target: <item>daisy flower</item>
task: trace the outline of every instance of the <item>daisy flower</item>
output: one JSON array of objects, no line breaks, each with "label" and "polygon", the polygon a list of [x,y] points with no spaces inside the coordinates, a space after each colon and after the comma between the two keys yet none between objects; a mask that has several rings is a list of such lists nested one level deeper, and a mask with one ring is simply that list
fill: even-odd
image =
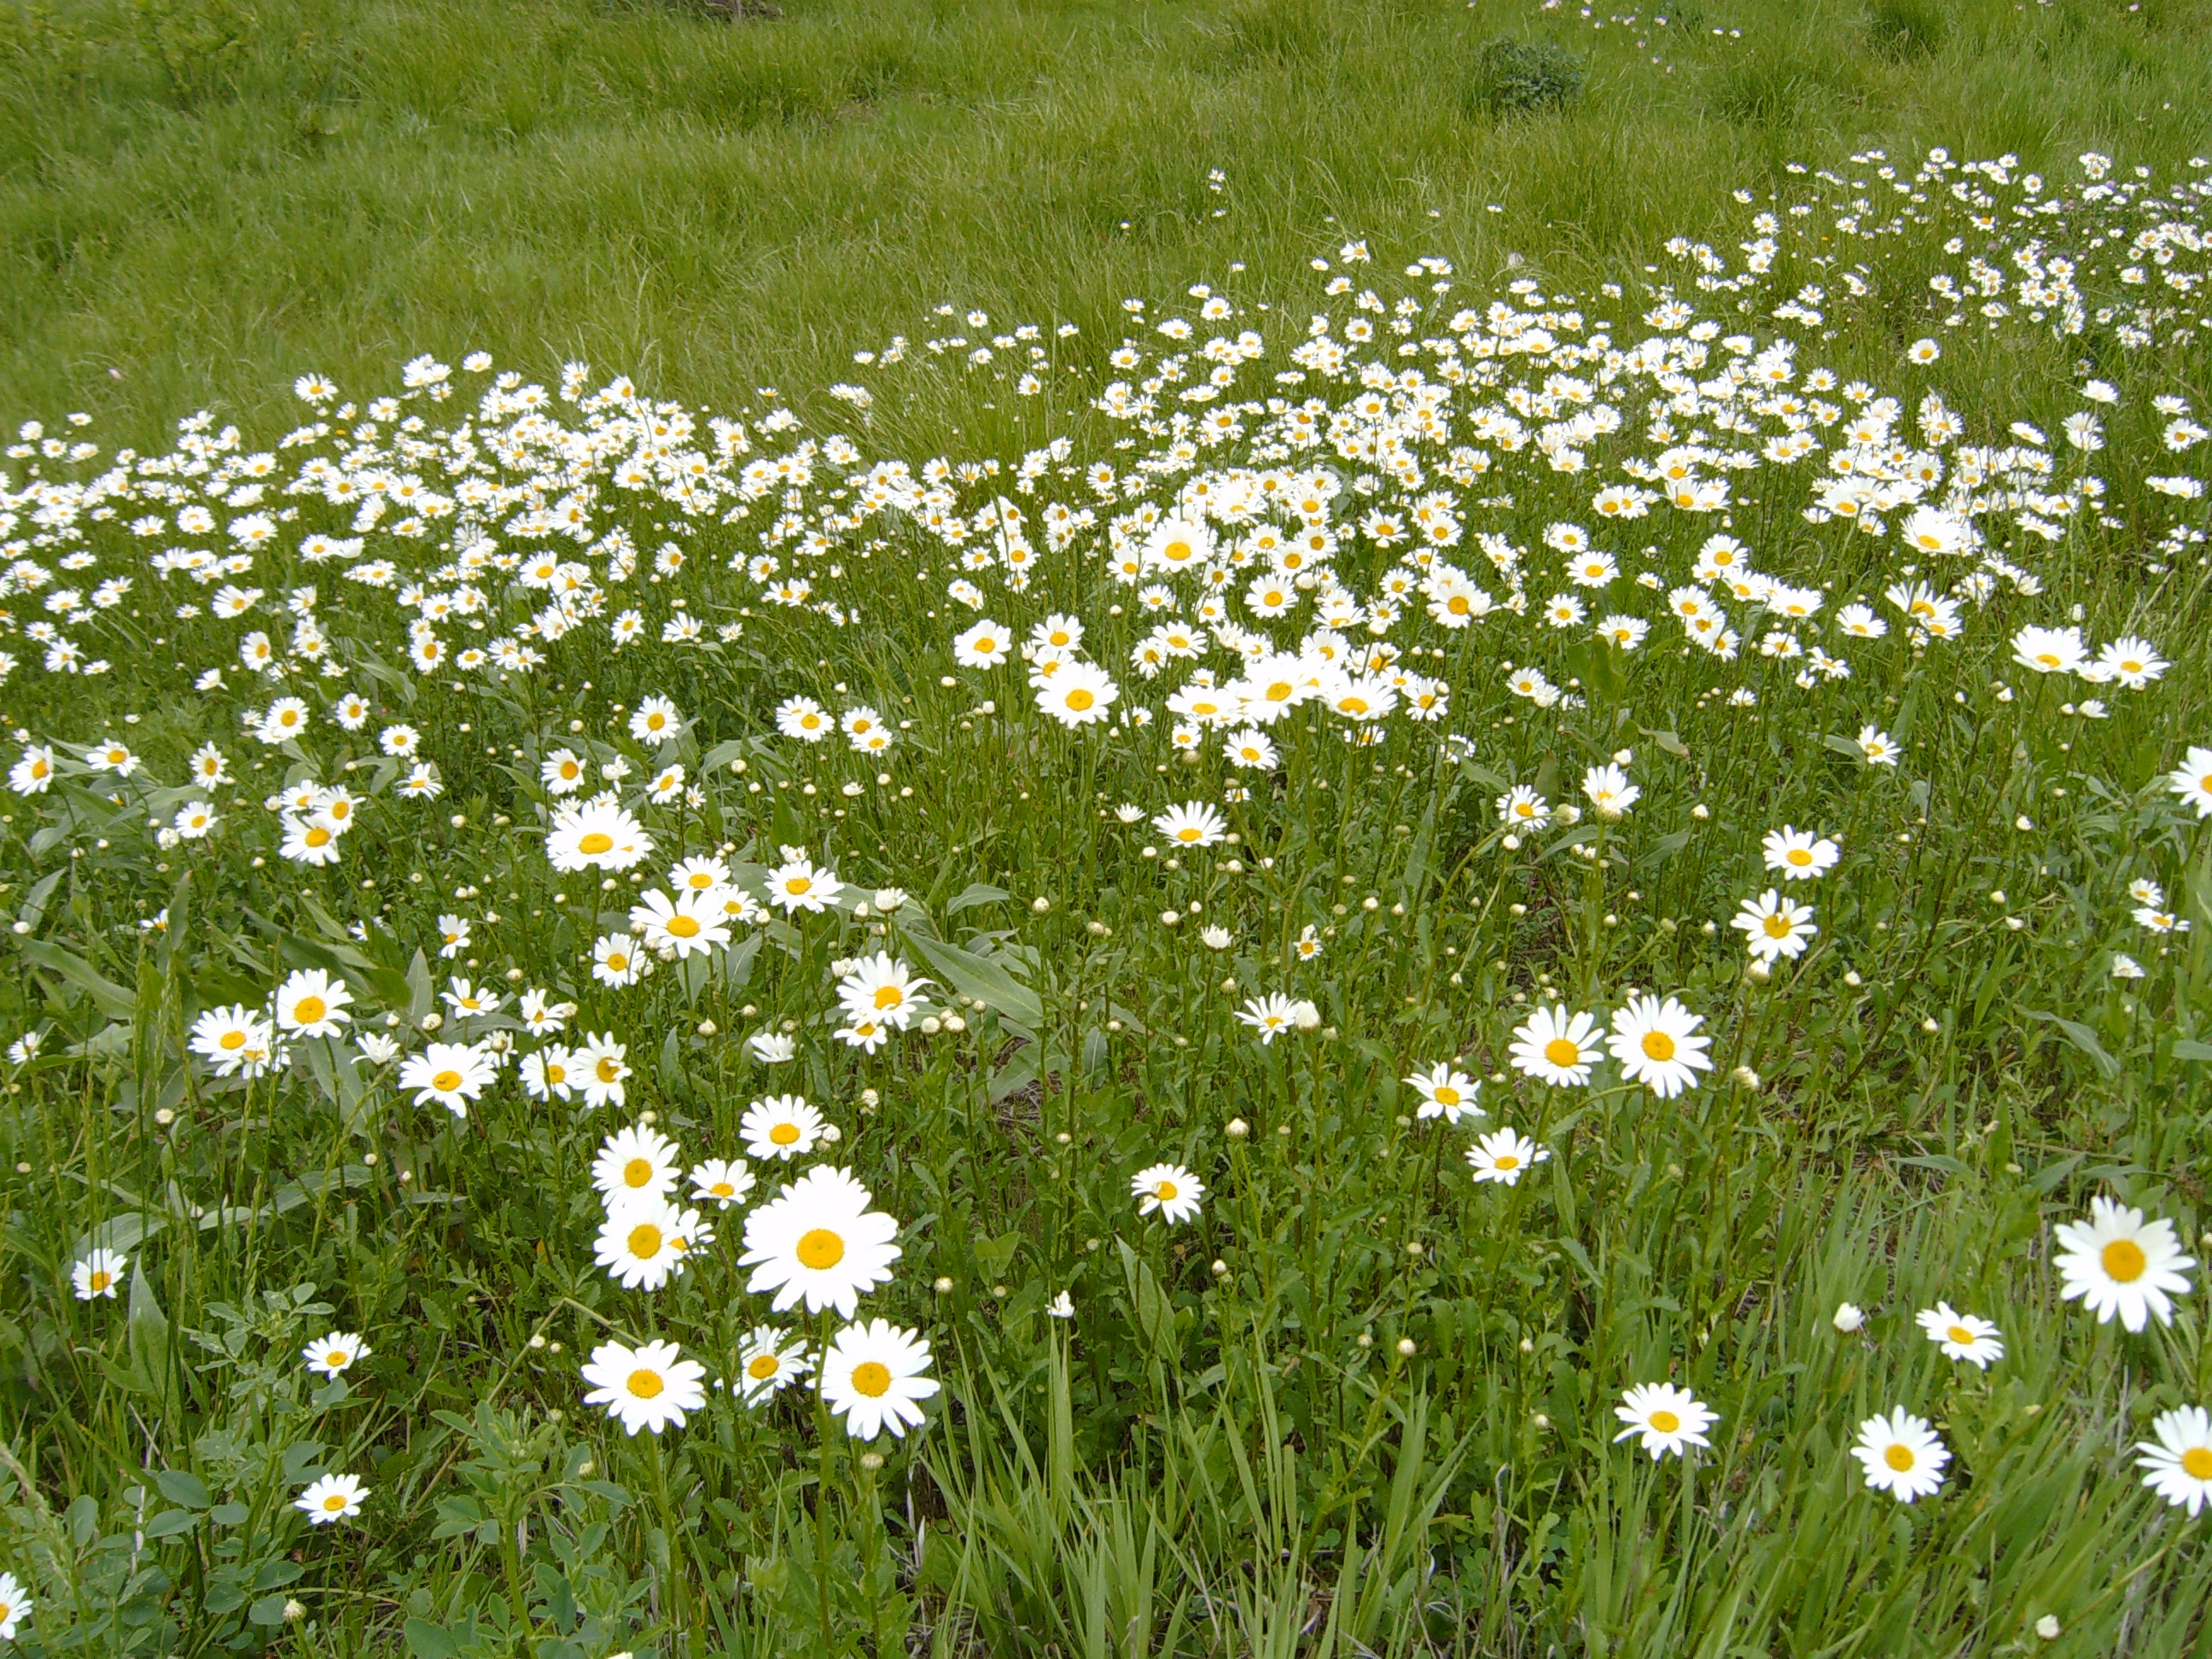
[{"label": "daisy flower", "polygon": [[1270,1045],[1274,1038],[1297,1024],[1296,1004],[1286,995],[1278,993],[1263,997],[1249,998],[1236,1016],[1237,1020],[1254,1028],[1262,1045]]},{"label": "daisy flower", "polygon": [[924,1374],[932,1361],[929,1343],[917,1333],[877,1319],[841,1328],[823,1354],[819,1382],[821,1395],[833,1413],[843,1419],[848,1433],[855,1439],[872,1440],[887,1428],[896,1438],[925,1420],[920,1402],[939,1393],[939,1383]]},{"label": "daisy flower", "polygon": [[1227,824],[1219,813],[1211,806],[1194,801],[1172,807],[1154,817],[1152,823],[1164,838],[1181,848],[1203,848],[1215,845],[1224,837]]},{"label": "daisy flower", "polygon": [[325,1475],[309,1485],[293,1505],[307,1516],[311,1525],[325,1525],[355,1517],[361,1512],[362,1501],[370,1489],[362,1486],[357,1477],[344,1474]]},{"label": "daisy flower", "polygon": [[1549,1149],[1508,1127],[1504,1127],[1484,1136],[1466,1150],[1465,1157],[1474,1169],[1474,1179],[1479,1183],[1492,1182],[1514,1186],[1530,1166],[1549,1159]]},{"label": "daisy flower", "polygon": [[1516,785],[1508,793],[1497,798],[1496,805],[1501,822],[1512,828],[1541,829],[1550,821],[1551,809],[1547,800],[1530,786]]},{"label": "daisy flower", "polygon": [[618,1130],[605,1138],[593,1164],[592,1184],[611,1206],[620,1200],[664,1197],[672,1190],[678,1178],[679,1150],[676,1144],[650,1127],[637,1125]]},{"label": "daisy flower", "polygon": [[2003,1357],[2004,1348],[1999,1329],[1993,1322],[1954,1310],[1948,1302],[1940,1302],[1932,1309],[1918,1312],[1916,1321],[1931,1341],[1937,1343],[1947,1358],[1975,1364],[1978,1369],[1985,1370],[1990,1363]]},{"label": "daisy flower", "polygon": [[845,1170],[817,1165],[783,1188],[777,1198],[754,1209],[747,1218],[741,1266],[755,1267],[745,1289],[751,1294],[774,1293],[772,1309],[780,1313],[803,1299],[810,1313],[830,1306],[850,1320],[860,1295],[889,1280],[891,1265],[902,1253],[894,1240],[899,1225],[890,1215],[868,1208],[872,1195]]},{"label": "daisy flower", "polygon": [[1656,1462],[1670,1454],[1682,1457],[1687,1446],[1710,1447],[1705,1431],[1718,1419],[1717,1414],[1696,1399],[1692,1393],[1666,1383],[1632,1386],[1624,1392],[1623,1403],[1615,1408],[1615,1415],[1626,1427],[1613,1437],[1616,1443],[1640,1436],[1642,1447]]},{"label": "daisy flower", "polygon": [[1547,1007],[1540,1006],[1513,1032],[1508,1056],[1515,1068],[1552,1086],[1583,1086],[1589,1083],[1591,1066],[1601,1057],[1596,1018],[1584,1012],[1570,1012],[1562,1004]]},{"label": "daisy flower", "polygon": [[817,868],[805,854],[787,848],[785,863],[770,872],[768,880],[769,901],[790,915],[803,910],[817,915],[831,906],[845,885],[828,867]]},{"label": "daisy flower", "polygon": [[1111,704],[1118,698],[1118,686],[1103,670],[1090,663],[1071,661],[1062,664],[1048,682],[1036,688],[1036,694],[1041,710],[1070,728],[1105,721]]},{"label": "daisy flower", "polygon": [[729,945],[731,936],[718,902],[709,903],[710,896],[684,890],[672,901],[668,895],[657,889],[645,892],[629,911],[631,927],[654,947],[666,945],[681,958]]},{"label": "daisy flower", "polygon": [[1158,1164],[1141,1170],[1131,1177],[1132,1194],[1138,1199],[1140,1215],[1148,1216],[1157,1212],[1171,1225],[1197,1216],[1206,1188],[1194,1173],[1181,1164]]},{"label": "daisy flower", "polygon": [[2161,1413],[2152,1423],[2153,1441],[2137,1443],[2138,1466],[2144,1473],[2143,1484],[2171,1504],[2184,1506],[2193,1518],[2212,1498],[2212,1414],[2202,1407],[2186,1407]]},{"label": "daisy flower", "polygon": [[596,799],[580,804],[562,805],[556,811],[546,841],[546,854],[554,869],[567,874],[592,868],[623,871],[639,864],[653,848],[653,840],[629,812],[611,801]]},{"label": "daisy flower", "polygon": [[496,1077],[494,1060],[489,1052],[472,1045],[432,1042],[421,1054],[409,1056],[402,1064],[397,1079],[398,1088],[416,1091],[415,1105],[422,1106],[434,1102],[444,1106],[456,1117],[466,1118],[468,1103],[477,1098]]},{"label": "daisy flower", "polygon": [[335,1036],[349,1018],[344,1009],[353,998],[349,988],[321,969],[302,969],[290,974],[275,994],[274,1005],[276,1024],[281,1030],[307,1036]]},{"label": "daisy flower", "polygon": [[1443,1116],[1449,1122],[1456,1124],[1462,1115],[1487,1115],[1474,1103],[1480,1084],[1447,1062],[1439,1062],[1427,1072],[1413,1074],[1403,1080],[1423,1097],[1416,1115],[1425,1119]]},{"label": "daisy flower", "polygon": [[1765,866],[1790,880],[1814,879],[1834,866],[1840,856],[1840,848],[1834,841],[1797,830],[1786,823],[1779,831],[1767,833],[1762,842]]},{"label": "daisy flower", "polygon": [[586,1042],[574,1051],[577,1084],[588,1107],[622,1106],[626,1101],[625,1080],[633,1074],[626,1061],[626,1045],[614,1042],[611,1033],[586,1034]]},{"label": "daisy flower", "polygon": [[1691,1013],[1670,995],[1663,1000],[1648,995],[1635,998],[1613,1013],[1608,1047],[1629,1081],[1643,1084],[1663,1098],[1670,1098],[1697,1085],[1696,1073],[1712,1069],[1705,1051],[1711,1039],[1696,1034],[1703,1018]]},{"label": "daisy flower", "polygon": [[659,1435],[665,1426],[683,1427],[688,1413],[704,1407],[703,1365],[684,1358],[676,1343],[655,1340],[635,1349],[614,1341],[597,1346],[580,1374],[590,1388],[584,1403],[605,1407],[631,1437],[643,1429]]},{"label": "daisy flower", "polygon": [[742,1397],[748,1405],[757,1405],[810,1373],[813,1368],[807,1341],[773,1326],[759,1326],[750,1331],[741,1346],[739,1356]]},{"label": "daisy flower", "polygon": [[1875,1416],[1863,1421],[1851,1455],[1864,1465],[1866,1483],[1870,1489],[1890,1492],[1899,1501],[1909,1503],[1937,1492],[1946,1481],[1942,1471],[1952,1455],[1927,1421],[1899,1407],[1887,1416]]},{"label": "daisy flower", "polygon": [[787,1162],[811,1152],[820,1139],[824,1125],[823,1115],[799,1095],[772,1096],[754,1103],[741,1121],[740,1132],[745,1141],[748,1156],[759,1159],[775,1159]]},{"label": "daisy flower", "polygon": [[113,1298],[128,1266],[128,1256],[106,1249],[96,1249],[72,1266],[71,1279],[76,1299],[88,1301],[100,1297]]},{"label": "daisy flower", "polygon": [[742,1164],[710,1158],[690,1171],[693,1195],[725,1210],[748,1199],[756,1184],[756,1177],[749,1167]]},{"label": "daisy flower", "polygon": [[33,1598],[10,1572],[0,1572],[0,1641],[12,1641],[17,1636],[20,1622],[29,1617],[33,1609]]},{"label": "daisy flower", "polygon": [[851,970],[841,979],[836,994],[848,1018],[857,1020],[872,1018],[904,1030],[929,1000],[921,993],[934,981],[914,975],[908,964],[880,951],[854,963]]},{"label": "daisy flower", "polygon": [[712,1231],[702,1224],[696,1210],[679,1211],[664,1197],[622,1200],[611,1206],[595,1243],[595,1264],[603,1267],[624,1289],[657,1290],[684,1270],[689,1252],[698,1244],[712,1241]]},{"label": "daisy flower", "polygon": [[1621,819],[1640,798],[1640,787],[1630,783],[1624,770],[1615,763],[1588,768],[1582,787],[1599,817],[1611,821]]},{"label": "daisy flower", "polygon": [[2172,1222],[2163,1218],[2146,1223],[2142,1212],[2101,1195],[2093,1199],[2088,1222],[2063,1224],[2056,1229],[2063,1299],[2080,1299],[2105,1324],[2117,1314],[2128,1331],[2139,1333],[2154,1316],[2162,1325],[2172,1322],[2172,1296],[2187,1294],[2191,1285],[2183,1270],[2196,1266],[2194,1260],[2182,1254]]},{"label": "daisy flower", "polygon": [[358,1333],[333,1332],[308,1344],[301,1352],[308,1370],[334,1379],[372,1352]]},{"label": "daisy flower", "polygon": [[1802,954],[1809,939],[1820,931],[1812,920],[1814,911],[1813,906],[1796,904],[1771,887],[1755,898],[1746,898],[1729,926],[1746,933],[1748,952],[1755,961],[1768,964],[1780,958],[1794,959]]},{"label": "daisy flower", "polygon": [[2169,791],[2193,807],[2199,819],[2212,817],[2212,748],[2192,746],[2188,750],[2182,765],[2167,776]]},{"label": "daisy flower", "polygon": [[988,668],[1006,662],[1012,640],[1008,630],[991,620],[980,621],[957,636],[952,642],[952,653],[957,665],[969,668]]}]

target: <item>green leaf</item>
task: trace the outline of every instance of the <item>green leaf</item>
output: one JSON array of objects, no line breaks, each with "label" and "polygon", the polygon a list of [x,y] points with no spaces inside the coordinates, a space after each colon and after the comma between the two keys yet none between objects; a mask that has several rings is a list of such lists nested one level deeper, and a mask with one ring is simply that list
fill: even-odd
[{"label": "green leaf", "polygon": [[983,882],[974,882],[948,902],[945,913],[949,916],[976,906],[1008,899],[1012,896],[1006,890]]},{"label": "green leaf", "polygon": [[179,1535],[189,1532],[196,1527],[200,1518],[197,1513],[185,1509],[169,1509],[158,1513],[149,1521],[144,1528],[145,1537],[156,1540]]},{"label": "green leaf", "polygon": [[2122,1069],[2120,1064],[2102,1046],[2094,1031],[2085,1025],[2046,1011],[2024,1010],[2028,1018],[2052,1024],[2058,1028],[2074,1046],[2094,1061],[2101,1075],[2108,1079],[2117,1077]]},{"label": "green leaf", "polygon": [[155,1478],[157,1487],[170,1502],[191,1510],[205,1510],[211,1504],[210,1494],[200,1477],[188,1471],[169,1469],[158,1472]]},{"label": "green leaf", "polygon": [[1826,748],[1856,761],[1864,762],[1867,755],[1862,745],[1854,739],[1839,734],[1830,733],[1825,735],[1823,741]]},{"label": "green leaf", "polygon": [[2170,1053],[2177,1059],[2203,1061],[2212,1061],[2212,1045],[2191,1039],[2178,1039],[2172,1043]]},{"label": "green leaf", "polygon": [[288,1598],[281,1594],[272,1594],[259,1598],[249,1607],[247,1617],[252,1623],[265,1627],[280,1626],[284,1621],[285,1607]]},{"label": "green leaf", "polygon": [[999,963],[945,942],[927,938],[918,933],[908,933],[908,939],[956,990],[993,1008],[1033,1030],[1042,1022],[1042,1004],[1036,993],[1015,981]]},{"label": "green leaf", "polygon": [[129,1022],[135,1010],[135,1000],[131,992],[100,974],[76,953],[54,942],[25,939],[20,946],[31,963],[52,973],[86,993],[101,1012],[112,1021]]},{"label": "green leaf", "polygon": [[444,1627],[417,1618],[410,1618],[404,1624],[404,1633],[410,1651],[418,1659],[460,1659],[460,1648]]}]

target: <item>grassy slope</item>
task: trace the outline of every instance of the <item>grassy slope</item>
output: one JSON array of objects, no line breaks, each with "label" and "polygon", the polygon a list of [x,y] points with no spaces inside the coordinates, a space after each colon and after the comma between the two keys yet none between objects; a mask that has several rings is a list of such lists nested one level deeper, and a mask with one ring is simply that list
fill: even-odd
[{"label": "grassy slope", "polygon": [[[213,398],[226,415],[270,410],[311,366],[356,384],[416,349],[491,349],[504,362],[621,365],[675,395],[730,403],[752,385],[825,386],[852,349],[908,330],[935,301],[1091,321],[1124,296],[1218,274],[1230,258],[1290,278],[1339,222],[1404,242],[1424,231],[1476,272],[1514,250],[1572,277],[1638,258],[1667,234],[1711,228],[1729,187],[1870,141],[2053,161],[2093,142],[2160,159],[2187,151],[2205,72],[2200,7],[2182,0],[1947,8],[1917,36],[1872,29],[1857,6],[1682,7],[1666,29],[1626,31],[1521,5],[1256,0],[1252,3],[794,3],[786,21],[738,26],[660,9],[500,0],[460,8],[395,0],[319,7],[268,0],[237,45],[164,71],[147,24],[74,5],[43,32],[20,24],[0,124],[0,399],[21,415],[83,405],[143,428]],[[1569,116],[1502,123],[1466,107],[1462,68],[1474,41],[1498,29],[1551,34],[1594,55],[1590,95]],[[1203,188],[1209,164],[1231,175],[1230,216]]]}]

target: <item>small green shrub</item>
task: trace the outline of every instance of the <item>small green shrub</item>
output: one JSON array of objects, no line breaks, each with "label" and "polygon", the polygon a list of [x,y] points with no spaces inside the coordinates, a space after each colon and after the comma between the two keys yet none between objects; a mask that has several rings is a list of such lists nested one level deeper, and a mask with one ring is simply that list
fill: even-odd
[{"label": "small green shrub", "polygon": [[1947,28],[1944,9],[1933,0],[1874,0],[1869,20],[1869,38],[1875,49],[1890,58],[1903,59],[1932,52],[1942,45]]},{"label": "small green shrub", "polygon": [[1577,55],[1552,42],[1499,37],[1485,43],[1476,52],[1473,85],[1474,101],[1493,113],[1516,113],[1566,106],[1578,97],[1585,83],[1585,62]]}]

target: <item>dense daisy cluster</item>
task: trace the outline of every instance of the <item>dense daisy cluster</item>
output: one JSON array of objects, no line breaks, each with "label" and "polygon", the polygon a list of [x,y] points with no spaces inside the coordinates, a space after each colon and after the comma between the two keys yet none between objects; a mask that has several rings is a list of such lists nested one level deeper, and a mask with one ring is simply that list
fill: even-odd
[{"label": "dense daisy cluster", "polygon": [[[2160,189],[2090,155],[2069,184],[1936,152],[1910,172],[1871,152],[1753,209],[1737,250],[1677,240],[1644,280],[1575,295],[1526,276],[1477,295],[1437,256],[1386,278],[1365,241],[1332,237],[1297,313],[1203,283],[1170,306],[1134,299],[1085,380],[1084,333],[955,313],[944,335],[860,355],[867,383],[830,389],[861,433],[817,432],[775,395],[715,415],[568,365],[550,387],[475,355],[409,362],[394,394],[360,400],[302,376],[303,423],[268,445],[198,415],[156,455],[25,424],[0,482],[10,764],[4,873],[23,968],[9,1084],[103,1100],[164,1158],[213,1124],[320,1167],[87,1177],[88,1224],[54,1262],[59,1313],[145,1345],[154,1262],[215,1225],[353,1227],[373,1204],[462,1250],[475,1184],[541,1188],[534,1332],[473,1335],[553,1413],[602,1407],[675,1528],[663,1431],[775,1483],[811,1419],[823,1485],[774,1498],[827,1516],[836,1440],[901,1442],[948,1414],[945,1343],[1006,1361],[1012,1406],[1089,1368],[1099,1413],[1188,1369],[1195,1391],[1242,1385],[1240,1343],[1286,1309],[1271,1388],[1316,1354],[1372,1399],[1417,1372],[1447,1390],[1493,1342],[1519,1393],[1471,1410],[1501,1479],[1570,1407],[1592,1433],[1742,1475],[1766,1379],[1711,1369],[1813,1282],[1796,1259],[1754,1291],[1639,1245],[1593,1261],[1574,1218],[1641,1193],[1788,1125],[1827,1158],[2039,1180],[2049,1293],[1958,1273],[1911,1300],[1921,1341],[1856,1344],[1829,1463],[1909,1504],[1996,1462],[1949,1414],[2018,1383],[2029,1322],[2077,1301],[2161,1389],[2135,1444],[2143,1485],[2194,1517],[2212,1495],[2212,1419],[2160,1340],[2192,1297],[2194,1195],[2164,1149],[2076,1166],[2031,1140],[2052,1044],[2095,1078],[2212,1058],[2191,1006],[2212,754],[2177,726],[2206,562],[2197,411],[2166,358],[2198,337],[2210,180]],[[869,412],[936,376],[997,376],[1079,432],[1011,459],[896,459],[868,447]],[[2016,1012],[2031,1036],[1923,1091],[1977,1121],[1939,1150],[1899,1079],[1906,1044],[1996,1006],[2027,949],[2064,961],[2069,1000]],[[359,1519],[377,1427],[283,1468],[307,1525]],[[1943,376],[1991,337],[2057,356],[2032,408],[1979,408]],[[1577,1346],[1577,1297],[1631,1270],[1654,1338]],[[325,1390],[398,1334],[351,1312],[301,1355]],[[1791,1354],[1792,1389],[1836,1414],[1833,1354]],[[1315,1183],[1358,1181],[1364,1209],[1340,1224]],[[1358,1286],[1356,1319],[1316,1299],[1335,1273]],[[580,1369],[544,1334],[556,1320],[592,1343]],[[0,1639],[32,1597],[0,1572]],[[498,1534],[456,1508],[440,1539]]]}]

